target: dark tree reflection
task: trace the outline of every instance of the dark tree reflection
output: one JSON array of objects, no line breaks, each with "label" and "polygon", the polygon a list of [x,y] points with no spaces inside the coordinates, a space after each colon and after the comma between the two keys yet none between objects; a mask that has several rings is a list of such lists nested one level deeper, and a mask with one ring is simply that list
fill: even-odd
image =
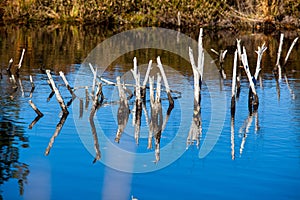
[{"label": "dark tree reflection", "polygon": [[[19,194],[23,196],[24,185],[27,181],[27,177],[29,173],[29,169],[28,165],[19,161],[19,143],[24,147],[28,147],[28,138],[24,136],[22,131],[23,127],[18,126],[6,119],[0,116],[0,185],[2,185],[10,179],[13,178],[18,180],[19,188]],[[0,199],[2,199],[2,196],[0,192]]]}]

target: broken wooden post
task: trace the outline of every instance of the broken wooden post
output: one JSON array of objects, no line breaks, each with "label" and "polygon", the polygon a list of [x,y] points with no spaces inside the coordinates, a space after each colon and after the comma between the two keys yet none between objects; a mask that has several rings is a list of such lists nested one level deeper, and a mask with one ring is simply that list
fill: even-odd
[{"label": "broken wooden post", "polygon": [[[249,101],[248,99],[249,112],[252,113],[252,104],[254,109],[255,110],[259,109],[258,108],[259,102],[258,96],[256,92],[255,85],[252,78],[251,73],[249,69],[247,57],[246,51],[245,47],[243,47],[243,51],[242,58],[243,65],[248,78],[251,90],[249,90]],[[253,93],[253,98],[252,96]]]},{"label": "broken wooden post", "polygon": [[102,83],[98,83],[97,91],[93,101],[93,106],[91,112],[94,115],[95,112],[102,103],[104,99],[104,96],[102,90]]},{"label": "broken wooden post", "polygon": [[277,55],[277,59],[276,64],[273,70],[273,72],[278,79],[280,82],[281,80],[282,71],[281,67],[280,60],[282,49],[283,42],[284,36],[284,35],[282,32],[280,36],[280,41]]},{"label": "broken wooden post", "polygon": [[174,100],[173,100],[169,86],[166,75],[163,68],[160,58],[160,56],[158,56],[157,59],[157,64],[159,65],[157,65],[160,70],[164,83],[166,90],[169,102],[169,105],[172,107],[174,107]]},{"label": "broken wooden post", "polygon": [[152,68],[152,60],[150,60],[148,66],[145,76],[141,89],[141,96],[144,102],[146,101],[146,85],[148,81],[149,75]]},{"label": "broken wooden post", "polygon": [[16,72],[17,77],[19,77],[19,71],[22,65],[23,57],[24,59],[25,49],[23,49],[22,52],[19,62]]},{"label": "broken wooden post", "polygon": [[201,94],[200,95],[201,88],[201,75],[199,69],[196,67],[193,55],[193,51],[189,46],[189,56],[192,67],[194,78],[194,107],[199,107],[200,110]]},{"label": "broken wooden post", "polygon": [[[200,30],[198,40],[198,53],[197,68],[199,72],[200,77],[199,78],[199,85],[201,91],[203,77],[204,63],[204,57],[203,40],[203,28],[200,28]],[[201,99],[201,96],[200,97]]]},{"label": "broken wooden post", "polygon": [[63,72],[61,70],[59,73],[63,80],[68,90],[72,96],[73,101],[76,97],[76,96],[68,82]]},{"label": "broken wooden post", "polygon": [[297,38],[295,38],[290,47],[288,51],[284,61],[283,66],[284,71],[286,71],[286,64],[290,54],[294,46],[299,38],[298,36]]},{"label": "broken wooden post", "polygon": [[9,61],[8,65],[6,70],[7,70],[9,77],[11,77],[12,73],[11,72],[11,68],[13,63],[13,59],[11,58]]},{"label": "broken wooden post", "polygon": [[254,52],[258,53],[256,54],[258,55],[257,60],[256,69],[254,77],[254,84],[256,85],[259,73],[260,73],[261,69],[261,62],[263,54],[266,50],[268,48],[264,45],[266,44],[264,42],[263,44],[260,48],[260,46],[258,46],[258,50]]},{"label": "broken wooden post", "polygon": [[141,91],[140,80],[140,74],[138,71],[137,64],[137,60],[135,56],[133,60],[134,66],[134,67],[131,71],[135,80],[135,93],[136,97],[135,102],[135,115],[133,121],[135,128],[135,133],[134,137],[137,145],[138,143],[139,145],[140,127],[141,123],[142,107]]},{"label": "broken wooden post", "polygon": [[60,94],[59,90],[57,89],[51,74],[50,71],[51,70],[46,70],[46,73],[50,82],[51,86],[53,89],[56,95],[57,100],[59,103],[62,110],[64,114],[68,114],[69,113],[65,104],[61,95]]},{"label": "broken wooden post", "polygon": [[95,87],[96,83],[97,73],[97,67],[95,70],[91,64],[90,62],[89,64],[90,68],[93,74],[93,79],[92,90],[91,95],[93,99],[94,97]]},{"label": "broken wooden post", "polygon": [[237,65],[237,61],[238,53],[236,49],[234,56],[233,70],[232,81],[232,87],[231,104],[231,118],[234,118],[235,114],[235,108],[236,92],[236,79]]},{"label": "broken wooden post", "polygon": [[219,59],[218,57],[218,61],[220,66],[219,72],[222,78],[222,79],[226,79],[226,74],[224,70],[224,61],[227,51],[228,50],[221,50],[220,53],[213,49],[210,50],[217,55],[218,55]]},{"label": "broken wooden post", "polygon": [[241,45],[241,41],[240,39],[236,39],[237,43],[238,59],[237,73],[236,84],[237,89],[236,92],[236,98],[239,98],[241,86],[241,69],[243,68],[242,61],[242,56]]}]

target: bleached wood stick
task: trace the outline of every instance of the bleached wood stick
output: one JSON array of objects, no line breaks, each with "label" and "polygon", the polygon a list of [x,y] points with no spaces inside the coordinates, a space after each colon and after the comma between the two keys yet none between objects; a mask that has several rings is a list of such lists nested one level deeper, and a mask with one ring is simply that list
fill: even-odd
[{"label": "bleached wood stick", "polygon": [[158,56],[157,59],[157,64],[159,65],[157,65],[160,70],[164,83],[166,90],[167,93],[170,93],[170,90],[166,75],[164,71],[163,66],[160,59],[160,56]]},{"label": "bleached wood stick", "polygon": [[150,72],[152,68],[152,60],[150,60],[148,66],[146,73],[145,78],[143,82],[143,86],[145,87],[147,83]]},{"label": "bleached wood stick", "polygon": [[200,88],[199,84],[200,78],[200,73],[197,67],[196,67],[193,55],[193,51],[189,46],[189,56],[192,67],[194,78],[194,100],[195,105],[199,105],[200,103]]},{"label": "bleached wood stick", "polygon": [[286,64],[292,50],[294,46],[299,38],[298,36],[297,38],[295,38],[290,47],[284,61],[283,67],[285,67]]},{"label": "bleached wood stick", "polygon": [[234,56],[233,70],[232,81],[232,90],[231,107],[231,117],[234,118],[235,112],[235,107],[236,91],[236,77],[237,65],[237,61],[238,53],[236,49]]},{"label": "bleached wood stick", "polygon": [[97,67],[94,72],[93,82],[92,89],[92,96],[94,96],[95,89],[97,74]]},{"label": "bleached wood stick", "polygon": [[247,75],[250,85],[252,91],[254,95],[257,95],[254,83],[252,79],[251,73],[249,69],[247,57],[246,50],[243,46],[243,48],[242,60],[244,67],[245,71]]},{"label": "bleached wood stick", "polygon": [[54,82],[52,76],[50,72],[50,70],[46,70],[46,73],[47,75],[51,85],[56,95],[57,101],[58,101],[63,112],[63,113],[67,114],[69,113],[65,104],[61,95]]},{"label": "bleached wood stick", "polygon": [[200,28],[200,30],[198,40],[198,66],[197,64],[200,75],[200,79],[202,80],[203,72],[204,56],[203,45],[202,39],[203,41],[203,28]]},{"label": "bleached wood stick", "polygon": [[278,50],[277,57],[276,66],[280,65],[280,60],[282,49],[283,42],[284,36],[284,35],[282,32],[280,36],[280,41]]},{"label": "bleached wood stick", "polygon": [[13,59],[11,58],[9,61],[7,69],[6,69],[9,74],[10,78],[11,76],[11,68],[13,63]]},{"label": "bleached wood stick", "polygon": [[136,100],[137,98],[140,102],[141,98],[140,83],[140,73],[138,72],[137,65],[137,60],[135,56],[133,60],[134,66],[133,70],[132,68],[131,71],[132,73],[136,83],[135,87],[136,95]]},{"label": "bleached wood stick", "polygon": [[172,107],[174,107],[174,101],[172,97],[168,82],[166,75],[161,62],[160,57],[159,55],[157,58],[157,60],[158,66],[160,70],[163,80],[165,85],[168,98],[169,102],[169,105]]},{"label": "bleached wood stick", "polygon": [[218,52],[212,48],[210,50],[214,53],[219,56],[219,52]]},{"label": "bleached wood stick", "polygon": [[29,100],[29,103],[32,108],[36,113],[37,115],[41,117],[44,116],[43,114],[36,106],[32,101],[33,100]]},{"label": "bleached wood stick", "polygon": [[59,73],[63,80],[68,90],[74,99],[76,96],[68,82],[63,72],[61,70]]},{"label": "bleached wood stick", "polygon": [[258,76],[261,70],[261,62],[263,54],[266,50],[268,48],[264,45],[266,44],[264,42],[263,44],[260,48],[258,45],[258,50],[254,52],[258,53],[256,54],[258,55],[257,60],[255,75],[254,76],[255,80],[259,79],[258,78]]},{"label": "bleached wood stick", "polygon": [[18,67],[18,69],[20,69],[22,65],[23,57],[24,59],[25,49],[23,49],[22,52],[19,62]]}]

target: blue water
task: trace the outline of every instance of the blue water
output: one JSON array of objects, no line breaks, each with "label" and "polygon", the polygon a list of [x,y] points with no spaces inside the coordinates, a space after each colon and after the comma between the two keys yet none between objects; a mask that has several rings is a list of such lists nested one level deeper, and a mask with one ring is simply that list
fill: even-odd
[{"label": "blue water", "polygon": [[[203,131],[199,148],[194,144],[187,148],[186,141],[192,117],[192,102],[181,103],[191,98],[190,88],[184,88],[176,75],[170,77],[170,88],[182,91],[182,97],[175,100],[175,105],[165,129],[162,134],[160,162],[156,163],[154,149],[147,151],[148,129],[144,113],[142,119],[140,144],[136,145],[133,137],[132,114],[130,115],[126,129],[122,136],[119,144],[114,142],[117,125],[116,115],[118,104],[106,104],[97,111],[95,123],[101,127],[97,126],[97,134],[101,156],[100,162],[92,163],[96,154],[91,129],[87,120],[91,108],[90,104],[83,117],[79,119],[79,98],[75,99],[69,108],[70,112],[62,129],[55,141],[48,156],[44,154],[62,114],[54,95],[47,103],[47,99],[51,91],[46,81],[48,77],[37,70],[32,74],[37,86],[31,99],[45,115],[29,130],[28,126],[36,116],[28,104],[30,88],[29,78],[23,77],[24,98],[19,90],[14,93],[7,89],[11,86],[6,76],[0,81],[1,87],[1,121],[1,146],[0,156],[4,155],[6,148],[16,147],[18,152],[17,162],[6,163],[11,174],[7,180],[2,173],[0,193],[4,199],[129,199],[133,197],[139,199],[288,199],[300,199],[300,77],[298,72],[288,74],[288,86],[284,79],[279,83],[280,97],[276,88],[276,82],[271,73],[267,72],[263,73],[263,85],[258,84],[257,89],[260,102],[258,112],[249,116],[247,104],[248,90],[248,83],[245,76],[243,76],[240,96],[237,100],[233,131],[231,125],[230,109],[231,87],[231,80],[224,80],[221,91],[219,79],[207,80],[202,89],[201,115]],[[225,101],[220,105],[225,107],[225,120],[220,125],[221,132],[215,145],[206,157],[200,158],[199,153],[205,139],[209,137],[209,127],[211,118],[216,111],[212,109],[211,95],[225,96]],[[66,103],[72,98],[58,74],[53,75]],[[109,102],[110,97],[118,99],[115,87],[104,86],[105,101]],[[65,76],[73,85],[80,65],[68,66],[70,72]],[[111,144],[131,154],[126,156],[110,149]],[[122,172],[130,169],[139,171],[142,167],[151,171],[136,173]],[[110,75],[104,78],[114,81],[112,78],[123,73],[110,71]],[[184,72],[184,83],[192,83],[192,77]],[[163,100],[163,116],[168,106],[168,100]],[[175,157],[173,162],[166,164],[166,160]],[[4,172],[4,163],[1,159],[1,172]],[[110,161],[117,170],[107,166]],[[147,109],[149,113],[149,102],[147,102]],[[146,154],[143,161],[141,154]],[[130,109],[134,105],[131,100]],[[290,92],[289,87],[293,91],[294,95]],[[3,134],[10,134],[6,138]],[[167,150],[162,150],[165,146]]]}]

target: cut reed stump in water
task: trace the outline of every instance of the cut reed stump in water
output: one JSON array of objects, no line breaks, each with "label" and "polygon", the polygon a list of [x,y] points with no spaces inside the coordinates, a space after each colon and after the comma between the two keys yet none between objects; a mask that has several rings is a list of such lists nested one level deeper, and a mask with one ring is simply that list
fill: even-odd
[{"label": "cut reed stump in water", "polygon": [[242,58],[243,65],[248,78],[251,90],[249,90],[249,95],[248,104],[249,112],[252,113],[252,106],[254,110],[254,111],[258,110],[259,102],[258,96],[256,92],[255,85],[252,78],[248,63],[246,51],[245,47],[243,47],[243,51]]},{"label": "cut reed stump in water", "polygon": [[193,50],[189,47],[189,56],[192,67],[194,78],[194,107],[200,107],[196,109],[199,110],[200,110],[201,98],[201,89],[203,77],[204,61],[204,54],[202,38],[203,38],[203,30],[201,27],[198,39],[198,55],[197,66],[196,66],[193,54]]},{"label": "cut reed stump in water", "polygon": [[148,66],[145,76],[141,89],[141,96],[144,102],[146,101],[146,85],[148,81],[150,72],[152,68],[152,60],[150,60]]},{"label": "cut reed stump in water", "polygon": [[284,35],[282,32],[280,36],[280,41],[278,50],[277,55],[277,59],[276,64],[273,70],[274,75],[276,76],[279,81],[281,80],[282,72],[280,61],[281,54],[282,50],[283,41],[284,37]]},{"label": "cut reed stump in water", "polygon": [[163,79],[167,94],[169,102],[169,107],[170,105],[173,109],[174,105],[174,101],[172,97],[170,89],[167,78],[165,72],[163,68],[163,66],[160,59],[160,56],[158,56],[157,59],[158,68],[159,68]]},{"label": "cut reed stump in water", "polygon": [[63,72],[61,70],[59,73],[63,80],[68,90],[72,96],[73,101],[76,97],[76,96],[71,87],[69,84],[69,83],[66,78]]},{"label": "cut reed stump in water", "polygon": [[140,78],[140,74],[138,71],[137,65],[137,61],[136,57],[134,57],[133,62],[134,65],[133,69],[131,69],[132,74],[135,80],[135,93],[136,97],[135,102],[135,115],[133,123],[135,127],[135,132],[134,137],[137,145],[138,143],[139,145],[140,129],[141,122],[142,108],[142,102],[141,93]]},{"label": "cut reed stump in water", "polygon": [[51,86],[54,91],[56,95],[57,100],[59,103],[62,110],[64,114],[68,114],[69,113],[66,106],[60,93],[58,89],[57,89],[51,74],[50,71],[51,70],[46,70],[46,73],[50,82]]},{"label": "cut reed stump in water", "polygon": [[217,50],[211,49],[212,52],[219,56],[218,60],[220,67],[219,72],[222,78],[225,79],[226,79],[226,74],[224,70],[224,60],[226,56],[227,50],[222,50],[219,52],[215,51]]},{"label": "cut reed stump in water", "polygon": [[25,49],[23,49],[22,52],[19,62],[16,72],[17,77],[19,77],[19,71],[22,65],[23,57],[24,59]]},{"label": "cut reed stump in water", "polygon": [[9,61],[7,68],[8,69],[6,69],[9,76],[10,78],[12,74],[11,72],[11,68],[13,63],[13,59],[11,58]]},{"label": "cut reed stump in water", "polygon": [[234,118],[235,114],[235,109],[236,93],[236,81],[237,77],[236,79],[237,67],[237,61],[238,53],[236,49],[234,56],[233,70],[232,81],[232,87],[231,104],[231,117]]},{"label": "cut reed stump in water", "polygon": [[242,59],[241,42],[241,40],[240,39],[236,39],[237,43],[238,59],[237,71],[236,86],[237,87],[236,92],[236,98],[239,98],[241,86],[241,72],[243,68]]}]

